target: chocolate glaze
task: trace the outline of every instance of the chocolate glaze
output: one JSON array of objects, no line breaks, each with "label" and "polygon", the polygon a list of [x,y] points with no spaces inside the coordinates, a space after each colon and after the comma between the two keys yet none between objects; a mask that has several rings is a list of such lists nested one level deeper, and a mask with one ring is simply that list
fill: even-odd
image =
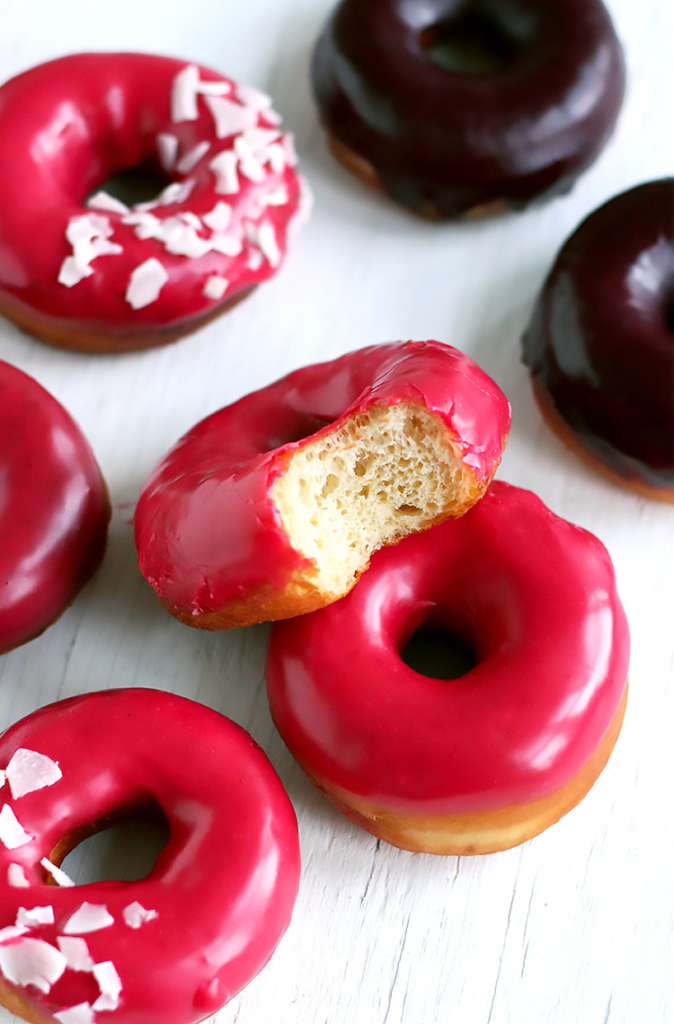
[{"label": "chocolate glaze", "polygon": [[5,362],[0,362],[0,653],[26,642],[44,630],[69,604],[100,563],[104,553],[110,509],[106,487],[89,444],[66,410],[33,379]]},{"label": "chocolate glaze", "polygon": [[[220,714],[191,700],[156,690],[129,688],[88,694],[45,707],[12,726],[0,739],[0,766],[4,769],[18,748],[34,751],[58,762],[63,778],[51,785],[15,798],[6,783],[0,792],[0,802],[9,806],[32,840],[11,850],[0,843],[0,929],[14,924],[19,907],[52,906],[55,923],[33,927],[26,937],[54,944],[81,902],[105,906],[115,923],[83,936],[95,963],[112,961],[122,983],[119,1006],[93,1015],[99,1024],[193,1024],[218,1010],[264,967],[289,924],[298,889],[300,860],[297,825],[292,806],[268,758],[244,730]],[[170,837],[148,877],[132,882],[106,880],[72,888],[51,886],[40,859],[59,860],[54,853],[67,840],[105,828],[107,819],[136,809],[150,800],[161,808],[170,827]],[[48,993],[16,985],[9,990],[23,996],[42,1019],[98,996],[98,986],[89,972],[67,969]],[[126,924],[124,909],[135,902],[157,915],[136,929]],[[28,885],[17,889],[8,881],[11,863],[23,869]]]},{"label": "chocolate glaze", "polygon": [[[608,13],[598,0],[436,0],[343,0],[331,17],[316,47],[312,72],[314,91],[325,126],[337,141],[372,165],[385,190],[398,202],[414,210],[446,218],[457,217],[477,207],[505,200],[509,206],[522,207],[536,197],[566,192],[602,149],[614,126],[623,97],[625,73],[622,52]],[[442,68],[430,54],[435,41],[453,35],[459,55],[467,49],[478,74]]]},{"label": "chocolate glaze", "polygon": [[[347,597],[317,612],[273,625],[266,672],[271,711],[280,734],[297,760],[315,778],[393,812],[448,815],[526,804],[557,791],[587,763],[605,736],[625,694],[630,636],[609,555],[598,538],[554,515],[533,493],[497,481],[466,514],[373,555],[370,568]],[[412,671],[401,658],[408,640],[421,623],[446,628],[469,639],[478,663],[459,679],[437,679]]]},{"label": "chocolate glaze", "polygon": [[545,284],[524,339],[524,359],[535,380],[585,447],[621,477],[664,489],[674,487],[674,341],[672,317],[674,302],[674,177],[644,184],[617,196],[589,216],[564,245]]}]

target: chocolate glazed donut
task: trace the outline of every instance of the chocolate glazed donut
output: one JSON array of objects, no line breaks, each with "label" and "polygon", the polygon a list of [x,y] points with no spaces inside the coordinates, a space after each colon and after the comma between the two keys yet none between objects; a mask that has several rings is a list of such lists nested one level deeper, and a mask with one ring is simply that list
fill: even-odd
[{"label": "chocolate glazed donut", "polygon": [[599,154],[614,127],[624,92],[625,72],[622,51],[609,16],[600,0],[412,0],[342,0],[320,37],[313,60],[313,88],[335,155],[354,171],[384,189],[394,200],[422,215],[444,219],[524,207],[535,198],[565,193]]},{"label": "chocolate glazed donut", "polygon": [[619,483],[646,496],[674,503],[674,177],[638,186],[614,198],[589,216],[564,245],[546,282],[524,340],[524,361],[533,375],[536,398],[551,425],[569,445],[596,460]]}]

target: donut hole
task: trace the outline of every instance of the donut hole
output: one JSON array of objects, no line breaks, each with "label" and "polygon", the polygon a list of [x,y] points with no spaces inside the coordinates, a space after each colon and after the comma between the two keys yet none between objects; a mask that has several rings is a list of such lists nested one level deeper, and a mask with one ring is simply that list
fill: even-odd
[{"label": "donut hole", "polygon": [[477,665],[477,656],[473,645],[462,635],[448,628],[432,624],[424,623],[414,631],[401,652],[401,658],[406,665],[418,674],[442,680],[458,679],[470,672]]},{"label": "donut hole", "polygon": [[113,813],[95,824],[61,841],[51,855],[52,863],[59,865],[79,885],[112,880],[135,881],[148,877],[170,837],[170,828],[164,812],[159,805],[153,802],[142,807]]},{"label": "donut hole", "polygon": [[161,192],[172,180],[154,161],[146,161],[136,166],[119,170],[91,191],[91,195],[102,191],[131,207],[137,204],[151,202],[157,199]]},{"label": "donut hole", "polygon": [[443,19],[423,29],[418,37],[421,47],[432,62],[445,70],[462,75],[488,75],[508,70],[516,63],[524,47],[534,34],[535,25],[530,16],[511,4],[497,0],[484,0],[469,4],[467,9]]},{"label": "donut hole", "polygon": [[374,406],[366,412],[352,415],[331,433],[325,433],[298,449],[287,453],[285,471],[274,483],[270,492],[292,546],[315,564],[307,573],[318,588],[336,597],[347,592],[367,565],[373,551],[448,516],[461,514],[467,502],[475,499],[478,486],[470,470],[464,465],[443,420],[419,403],[404,401],[392,406]]}]

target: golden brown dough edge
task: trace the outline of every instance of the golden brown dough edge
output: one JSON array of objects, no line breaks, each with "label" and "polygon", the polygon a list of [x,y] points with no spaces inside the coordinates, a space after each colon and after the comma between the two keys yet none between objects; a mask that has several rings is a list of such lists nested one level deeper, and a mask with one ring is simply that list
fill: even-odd
[{"label": "golden brown dough edge", "polygon": [[487,811],[444,816],[430,816],[399,813],[375,806],[319,777],[297,758],[298,763],[318,789],[348,818],[375,836],[394,846],[413,852],[460,856],[500,852],[518,845],[539,834],[555,823],[582,800],[602,772],[616,743],[624,718],[628,690],[627,683],[620,704],[601,742],[589,760],[569,781],[549,796],[524,804]]}]

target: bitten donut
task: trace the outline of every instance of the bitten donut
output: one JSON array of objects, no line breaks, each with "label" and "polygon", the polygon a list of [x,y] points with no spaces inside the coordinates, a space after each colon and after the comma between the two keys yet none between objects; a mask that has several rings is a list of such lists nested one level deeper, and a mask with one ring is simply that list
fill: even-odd
[{"label": "bitten donut", "polygon": [[590,215],[565,243],[544,286],[524,341],[524,361],[532,372],[535,396],[544,416],[563,441],[621,485],[649,497],[674,503],[674,177],[638,186],[614,198]]},{"label": "bitten donut", "polygon": [[0,654],[37,636],[61,614],[99,565],[105,549],[110,508],[106,487],[88,441],[63,407],[33,379],[7,363],[0,361]]},{"label": "bitten donut", "polygon": [[522,208],[538,197],[547,198],[569,190],[578,176],[594,161],[612,132],[622,101],[625,77],[623,55],[609,16],[599,0],[409,0],[342,0],[326,25],[315,51],[312,74],[314,93],[335,155],[349,168],[416,213],[435,218],[451,218]]},{"label": "bitten donut", "polygon": [[184,623],[207,629],[220,629],[302,614],[345,595],[368,564],[372,551],[450,516],[460,515],[483,494],[499,463],[510,423],[510,406],[498,386],[471,360],[454,348],[431,341],[372,346],[329,362],[306,367],[208,417],[183,437],[153,472],[139,499],[135,520],[140,569],[169,611]]},{"label": "bitten donut", "polygon": [[[41,709],[10,728],[0,740],[2,778],[0,822],[0,1003],[34,1024],[193,1024],[210,1016],[245,986],[266,964],[288,926],[298,890],[300,861],[296,817],[279,779],[263,752],[243,729],[212,710],[181,697],[154,690],[128,689],[88,694]],[[59,866],[66,853],[88,835],[127,818],[166,820],[171,836],[148,876],[135,882],[104,881],[76,886]]]},{"label": "bitten donut", "polygon": [[[311,615],[274,625],[267,660],[267,684],[272,713],[280,734],[303,770],[343,813],[378,837],[404,849],[442,854],[482,854],[510,848],[543,831],[578,803],[601,773],[618,735],[624,714],[629,648],[628,630],[608,552],[594,536],[552,514],[534,494],[497,481],[468,513],[376,555],[367,574],[345,599]],[[439,679],[416,673],[401,657],[411,636],[423,624],[460,636],[475,651],[475,666],[458,679]]]},{"label": "bitten donut", "polygon": [[[0,88],[0,136],[4,142],[0,173],[0,312],[31,334],[56,346],[93,352],[118,352],[160,345],[192,331],[246,296],[256,284],[272,276],[283,261],[288,224],[300,210],[303,198],[291,136],[281,132],[279,118],[265,94],[200,66],[164,57],[125,53],[90,53],[65,57],[39,66],[16,77]],[[117,174],[141,168],[157,180],[157,198],[130,207],[101,188]]]}]

